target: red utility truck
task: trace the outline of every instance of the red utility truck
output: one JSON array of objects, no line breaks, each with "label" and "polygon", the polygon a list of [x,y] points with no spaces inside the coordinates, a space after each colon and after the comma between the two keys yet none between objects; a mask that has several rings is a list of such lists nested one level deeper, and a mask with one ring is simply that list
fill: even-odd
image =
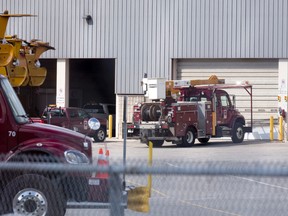
[{"label": "red utility truck", "polygon": [[[88,136],[63,128],[47,124],[37,123],[33,123],[27,116],[14,90],[6,77],[0,75],[0,147],[0,158],[2,162],[48,162],[75,165],[88,165],[92,163],[92,146],[93,140]],[[28,215],[64,215],[66,210],[67,201],[75,201],[80,202],[84,201],[97,202],[95,201],[107,202],[108,193],[107,182],[108,176],[105,175],[100,177],[90,174],[78,174],[58,171],[51,174],[38,171],[12,170],[0,170],[0,214],[13,212]],[[96,119],[91,119],[88,123],[91,127],[95,129],[99,128],[100,124]],[[103,158],[100,160],[107,160]]]},{"label": "red utility truck", "polygon": [[[163,145],[164,141],[169,141],[183,147],[192,146],[197,138],[200,143],[207,143],[211,137],[231,137],[234,143],[242,143],[245,132],[252,132],[252,86],[246,83],[231,85],[224,84],[224,80],[220,80],[215,76],[211,76],[209,80],[194,80],[186,81],[182,80],[174,81],[166,81],[162,79],[147,79],[143,80],[145,95],[151,99],[151,102],[145,102],[134,105],[133,110],[133,123],[127,125],[128,133],[138,133],[141,141],[147,144],[150,140],[156,148]],[[235,107],[235,98],[228,94],[224,89],[244,89],[248,94],[250,98],[251,123],[249,127],[244,117]]]}]

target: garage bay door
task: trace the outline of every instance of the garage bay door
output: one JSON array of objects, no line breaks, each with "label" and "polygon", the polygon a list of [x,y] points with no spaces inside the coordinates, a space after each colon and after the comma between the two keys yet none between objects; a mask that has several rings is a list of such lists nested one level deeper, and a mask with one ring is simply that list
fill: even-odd
[{"label": "garage bay door", "polygon": [[[227,59],[214,60],[216,59],[179,59],[177,62],[177,79],[183,80],[200,79],[207,79],[212,75],[217,75],[219,79],[225,79],[225,84],[234,84],[238,81],[247,81],[253,85],[253,120],[254,126],[261,125],[268,125],[270,116],[277,117],[277,110],[278,104],[277,100],[278,88],[278,59],[273,60],[267,59],[262,60],[255,59],[251,60]],[[234,94],[236,97],[236,106],[240,112],[244,115],[248,122],[250,119],[250,99],[245,90],[227,90],[230,94]]]}]

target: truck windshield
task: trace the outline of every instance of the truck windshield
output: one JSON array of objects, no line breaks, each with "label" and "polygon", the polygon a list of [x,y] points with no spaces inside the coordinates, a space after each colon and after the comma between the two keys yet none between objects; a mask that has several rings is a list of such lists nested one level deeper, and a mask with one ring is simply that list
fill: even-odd
[{"label": "truck windshield", "polygon": [[1,85],[2,87],[8,102],[13,114],[16,121],[21,124],[26,123],[29,121],[29,120],[21,103],[13,88],[9,82],[8,79],[1,79]]}]

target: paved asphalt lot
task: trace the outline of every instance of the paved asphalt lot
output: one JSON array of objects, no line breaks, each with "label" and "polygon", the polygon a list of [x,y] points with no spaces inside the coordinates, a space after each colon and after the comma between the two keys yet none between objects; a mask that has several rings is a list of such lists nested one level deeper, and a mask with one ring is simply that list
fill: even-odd
[{"label": "paved asphalt lot", "polygon": [[[259,216],[265,215],[269,216],[274,215],[287,215],[288,209],[288,180],[286,177],[262,176],[244,176],[240,174],[238,175],[200,176],[158,175],[153,175],[152,180],[152,195],[150,199],[150,209],[149,213],[140,213],[129,210],[125,210],[125,215],[161,215],[170,216],[179,215],[183,216],[198,215],[236,215]],[[241,144],[234,144],[228,139],[215,139],[206,144],[197,144],[191,148],[179,148],[169,143],[165,143],[162,148],[153,148],[153,164],[159,165],[163,167],[179,167],[200,161],[219,162],[224,162],[224,164],[242,164],[244,167],[254,163],[265,164],[281,164],[281,166],[288,166],[288,143],[264,141],[245,141]],[[137,140],[127,140],[127,165],[131,165],[140,166],[147,163],[148,153],[148,149],[146,145],[141,143]],[[110,150],[110,158],[111,164],[122,163],[123,153],[123,140],[112,139],[106,139],[106,144]],[[67,215],[109,215],[109,210],[81,209],[68,209]],[[142,186],[147,184],[147,175],[126,175],[126,183],[138,186]],[[93,152],[97,154],[97,150],[102,144],[95,143]]]},{"label": "paved asphalt lot", "polygon": [[[158,160],[196,160],[237,161],[264,161],[271,160],[284,161],[288,160],[288,143],[284,143],[276,141],[271,142],[267,140],[265,141],[245,141],[240,144],[235,144],[231,142],[231,139],[212,139],[206,144],[200,144],[196,141],[195,145],[190,148],[180,148],[175,145],[168,142],[165,142],[161,148],[153,148],[153,159]],[[131,139],[127,139],[127,149],[126,153],[128,161],[139,160],[147,160],[148,156],[148,146],[138,141],[140,140]],[[122,160],[123,156],[123,140],[113,139],[107,139],[106,143],[110,151],[110,160]],[[94,144],[96,149],[103,144]],[[97,154],[97,150],[93,152]]]}]

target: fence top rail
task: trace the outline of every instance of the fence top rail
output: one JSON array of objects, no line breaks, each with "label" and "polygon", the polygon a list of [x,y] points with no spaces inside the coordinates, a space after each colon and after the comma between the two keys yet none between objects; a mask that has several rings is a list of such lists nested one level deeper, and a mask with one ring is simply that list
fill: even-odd
[{"label": "fence top rail", "polygon": [[16,162],[10,163],[0,162],[0,172],[7,170],[37,171],[58,172],[78,172],[82,173],[97,172],[119,173],[123,173],[135,175],[146,174],[171,175],[237,175],[249,175],[272,176],[288,176],[288,166],[286,162],[238,162],[219,162],[211,161],[199,162],[181,163],[186,165],[178,166],[161,166],[152,165],[154,166],[142,165],[125,165],[127,166],[119,165],[102,166],[90,165],[73,165],[49,163],[20,163]]}]

